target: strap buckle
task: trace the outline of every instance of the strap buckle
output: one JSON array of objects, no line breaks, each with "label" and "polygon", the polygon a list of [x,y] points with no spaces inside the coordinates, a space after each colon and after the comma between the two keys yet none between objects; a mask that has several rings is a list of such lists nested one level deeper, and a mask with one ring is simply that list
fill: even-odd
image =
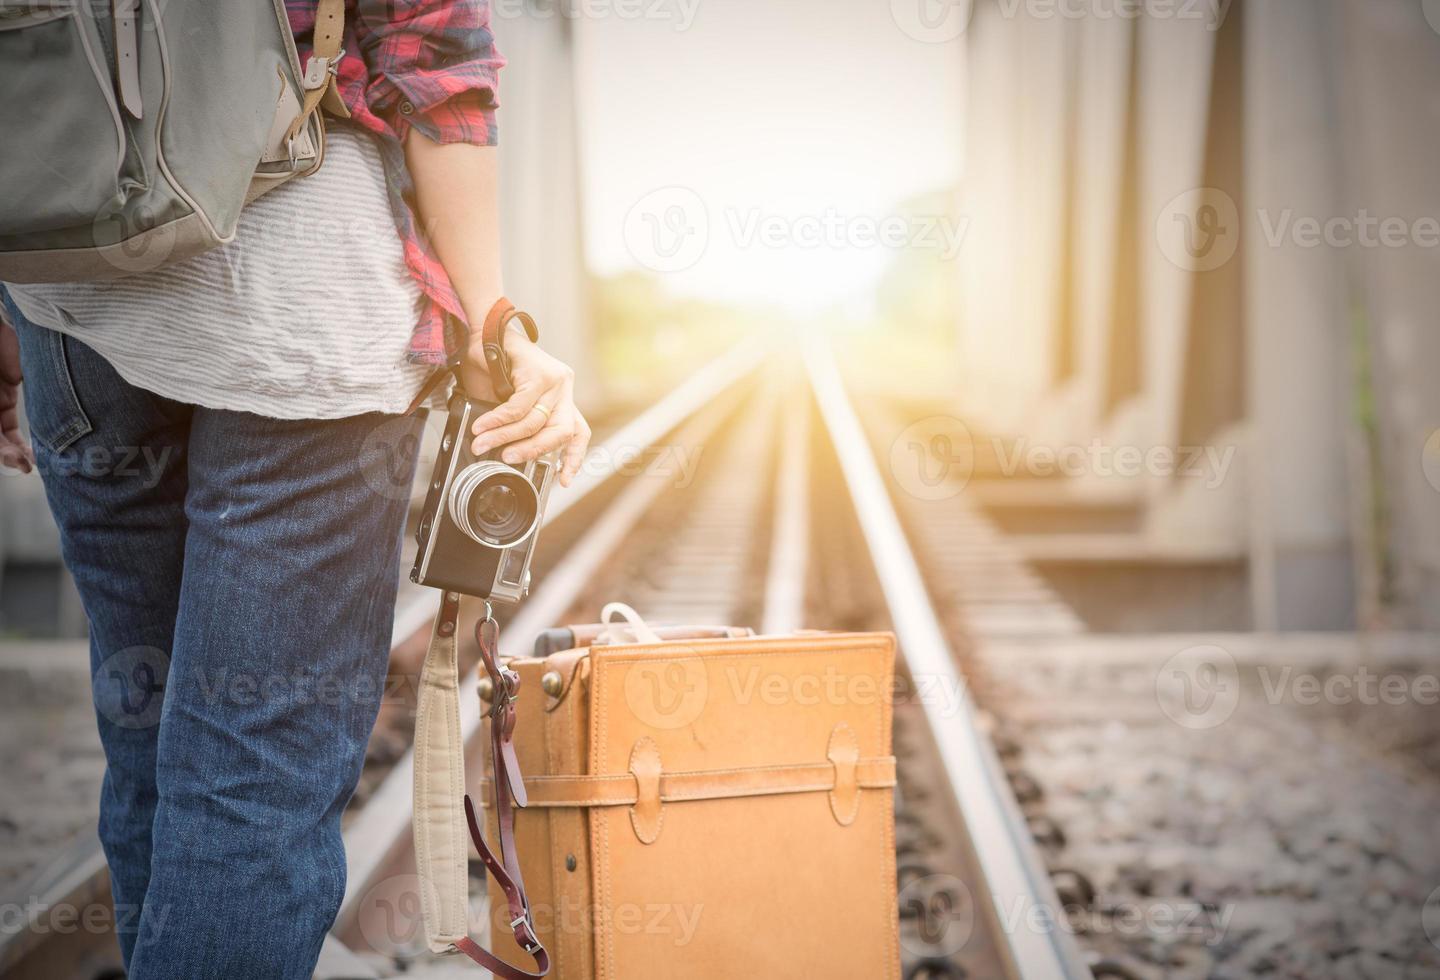
[{"label": "strap buckle", "polygon": [[492,677],[494,688],[491,705],[488,714],[491,718],[498,721],[503,718],[513,709],[513,705],[517,699],[519,677],[515,672],[507,668],[502,668],[497,675]]},{"label": "strap buckle", "polygon": [[324,87],[332,77],[338,78],[338,63],[345,55],[345,49],[341,48],[334,58],[328,58],[317,55],[312,55],[307,62],[302,81],[303,88],[309,91]]},{"label": "strap buckle", "polygon": [[[534,926],[530,919],[530,914],[528,908],[510,922],[511,929],[522,948],[527,953],[531,953],[540,948],[540,944],[535,935]],[[522,938],[521,929],[523,925],[525,931]]]}]

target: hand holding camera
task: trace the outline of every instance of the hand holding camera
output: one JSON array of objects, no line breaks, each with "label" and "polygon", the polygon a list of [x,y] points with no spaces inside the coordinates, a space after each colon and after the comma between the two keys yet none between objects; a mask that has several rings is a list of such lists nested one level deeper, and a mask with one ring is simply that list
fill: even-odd
[{"label": "hand holding camera", "polygon": [[[579,470],[590,440],[591,429],[573,402],[573,370],[532,341],[519,322],[511,321],[500,335],[514,388],[508,399],[497,397],[501,403],[476,419],[467,432],[474,437],[473,450],[477,456],[501,446],[503,461],[516,466],[545,453],[559,452],[561,461],[558,477],[561,486],[567,486]],[[478,338],[460,372],[461,382],[473,396],[482,399],[489,393],[490,379],[483,339]]]},{"label": "hand holding camera", "polygon": [[[456,371],[459,382],[448,404],[448,419],[417,532],[419,548],[411,577],[416,583],[487,599],[516,602],[528,591],[530,561],[551,484],[557,475],[565,485],[581,464],[590,431],[572,402],[573,372],[537,347],[538,332],[531,317],[502,300],[495,305],[470,349],[470,360]],[[497,401],[471,397],[481,387]],[[556,451],[564,449],[563,467]]]}]

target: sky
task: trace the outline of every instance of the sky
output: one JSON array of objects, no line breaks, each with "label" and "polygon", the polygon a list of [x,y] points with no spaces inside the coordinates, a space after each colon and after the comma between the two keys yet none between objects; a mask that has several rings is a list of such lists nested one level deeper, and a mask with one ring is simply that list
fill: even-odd
[{"label": "sky", "polygon": [[588,260],[601,276],[639,267],[657,273],[676,292],[729,301],[779,305],[796,312],[865,307],[895,248],[903,242],[944,242],[946,231],[901,219],[896,205],[915,194],[955,186],[962,162],[963,50],[959,41],[918,31],[914,4],[935,4],[938,0],[577,0],[584,14],[575,20],[581,157]]}]

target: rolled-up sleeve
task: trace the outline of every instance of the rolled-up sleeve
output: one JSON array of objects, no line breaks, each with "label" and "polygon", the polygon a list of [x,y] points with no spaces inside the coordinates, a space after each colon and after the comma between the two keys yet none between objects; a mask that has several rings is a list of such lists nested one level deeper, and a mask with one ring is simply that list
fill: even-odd
[{"label": "rolled-up sleeve", "polygon": [[490,30],[490,0],[358,0],[356,38],[371,77],[365,98],[372,112],[390,126],[402,142],[411,126],[438,143],[493,145],[497,142],[495,111],[498,106],[498,74],[504,63]]}]

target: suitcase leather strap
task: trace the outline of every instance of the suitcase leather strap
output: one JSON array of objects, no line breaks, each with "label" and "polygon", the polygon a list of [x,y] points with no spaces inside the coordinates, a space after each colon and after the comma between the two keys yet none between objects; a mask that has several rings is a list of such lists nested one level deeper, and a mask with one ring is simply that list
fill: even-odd
[{"label": "suitcase leather strap", "polygon": [[[889,789],[896,785],[896,762],[894,756],[858,759],[848,770],[838,769],[834,762],[753,767],[724,770],[661,773],[658,786],[659,801],[665,803],[807,793],[829,793],[853,787],[860,789]],[[596,776],[573,775],[526,777],[528,806],[544,808],[575,808],[633,806],[641,799],[636,776],[628,773]],[[492,779],[483,781],[481,789],[489,789]]]},{"label": "suitcase leather strap", "polygon": [[[421,675],[415,739],[414,840],[426,937],[431,951],[458,950],[502,980],[535,980],[549,973],[549,959],[535,932],[514,843],[513,807],[525,805],[528,799],[512,742],[519,675],[498,663],[498,625],[488,611],[475,627],[482,662],[494,685],[490,727],[494,780],[490,781],[499,815],[498,854],[486,843],[464,785],[465,772],[459,718],[457,643],[459,595],[445,592]],[[528,972],[503,961],[468,938],[468,848],[465,827],[488,870],[506,896],[514,939],[535,961],[537,972]]]}]

